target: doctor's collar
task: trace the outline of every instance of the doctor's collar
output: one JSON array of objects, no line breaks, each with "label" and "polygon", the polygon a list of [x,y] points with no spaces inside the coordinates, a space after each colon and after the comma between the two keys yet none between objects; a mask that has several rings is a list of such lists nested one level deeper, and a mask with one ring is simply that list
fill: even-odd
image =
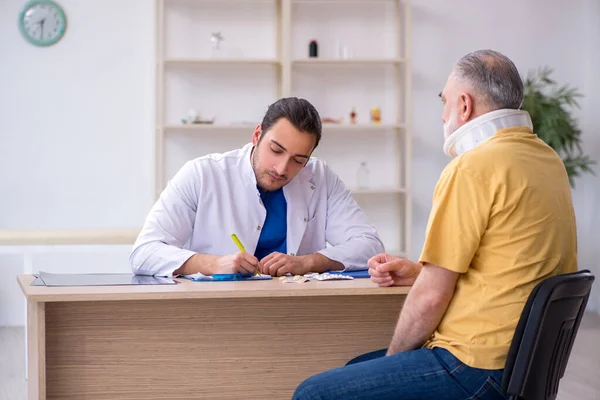
[{"label": "doctor's collar", "polygon": [[251,182],[255,185],[257,184],[256,178],[252,164],[252,156],[254,148],[251,142],[247,144],[242,148],[244,154],[243,156],[242,165],[243,172]]},{"label": "doctor's collar", "polygon": [[266,190],[262,188],[257,184],[256,183],[256,187],[261,197],[271,197],[274,193],[283,191],[283,187],[281,187],[275,190]]}]

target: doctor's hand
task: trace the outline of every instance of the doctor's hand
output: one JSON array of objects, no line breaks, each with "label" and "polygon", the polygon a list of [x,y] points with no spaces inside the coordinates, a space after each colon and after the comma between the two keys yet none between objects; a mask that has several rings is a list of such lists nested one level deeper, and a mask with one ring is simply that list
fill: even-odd
[{"label": "doctor's hand", "polygon": [[371,258],[368,262],[369,269],[368,271],[371,276],[371,281],[377,284],[381,287],[394,286],[409,286],[414,283],[421,270],[422,266],[420,263],[416,263],[404,258],[382,253]]},{"label": "doctor's hand", "polygon": [[218,257],[215,261],[212,274],[227,274],[236,273],[247,274],[245,273],[254,274],[259,266],[259,260],[254,256],[245,252],[239,252],[234,254]]},{"label": "doctor's hand", "polygon": [[260,272],[266,274],[273,276],[282,276],[288,273],[295,275],[302,275],[309,272],[308,267],[304,261],[306,256],[293,256],[277,252],[274,252],[261,259],[259,264]]}]

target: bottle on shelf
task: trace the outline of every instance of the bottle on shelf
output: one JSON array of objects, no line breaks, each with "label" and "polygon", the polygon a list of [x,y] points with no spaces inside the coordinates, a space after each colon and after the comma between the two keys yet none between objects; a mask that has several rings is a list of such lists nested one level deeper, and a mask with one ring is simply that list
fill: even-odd
[{"label": "bottle on shelf", "polygon": [[366,162],[361,162],[357,172],[357,188],[360,189],[367,189],[369,186],[369,171]]},{"label": "bottle on shelf", "polygon": [[337,40],[335,45],[336,53],[336,58],[338,59],[342,59],[347,60],[351,58],[352,58],[352,52],[350,48],[346,45],[341,42],[341,41]]},{"label": "bottle on shelf", "polygon": [[318,45],[316,40],[311,40],[309,46],[309,57],[314,58],[318,57]]},{"label": "bottle on shelf", "polygon": [[357,116],[355,108],[353,107],[350,113],[350,123],[352,124],[356,124],[356,116]]}]

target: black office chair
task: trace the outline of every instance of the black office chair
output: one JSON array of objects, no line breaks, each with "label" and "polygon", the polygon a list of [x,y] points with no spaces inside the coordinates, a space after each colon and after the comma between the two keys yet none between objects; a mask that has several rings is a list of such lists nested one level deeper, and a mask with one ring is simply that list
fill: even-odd
[{"label": "black office chair", "polygon": [[504,392],[514,400],[522,399],[529,400],[552,400],[556,399],[560,379],[563,377],[570,354],[590,293],[594,277],[588,269],[577,272],[550,277],[539,283],[531,293],[520,317],[509,351],[504,371],[502,385]]}]

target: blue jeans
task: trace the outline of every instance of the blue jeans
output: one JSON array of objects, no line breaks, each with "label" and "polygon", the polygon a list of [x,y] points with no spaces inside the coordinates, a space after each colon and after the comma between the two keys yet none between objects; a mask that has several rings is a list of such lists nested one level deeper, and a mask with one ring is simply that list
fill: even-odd
[{"label": "blue jeans", "polygon": [[419,399],[424,400],[428,399],[503,400],[508,399],[501,390],[502,370],[486,370],[473,368],[464,364],[445,349],[435,348],[400,353],[385,357],[386,349],[363,355],[352,360],[346,366],[318,374],[302,382],[294,393],[293,400],[342,400],[375,399],[379,400],[394,399]]}]

